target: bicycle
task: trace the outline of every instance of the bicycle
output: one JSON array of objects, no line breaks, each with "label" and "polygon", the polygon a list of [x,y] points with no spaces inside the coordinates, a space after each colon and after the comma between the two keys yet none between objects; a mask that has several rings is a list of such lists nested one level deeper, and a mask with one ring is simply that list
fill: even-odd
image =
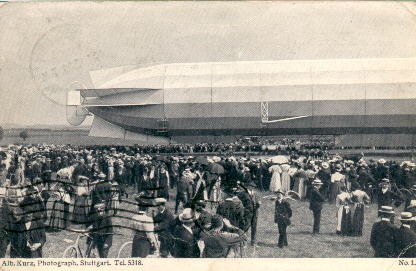
[{"label": "bicycle", "polygon": [[[93,258],[97,256],[99,252],[95,253],[91,251],[93,251],[93,249],[97,250],[96,245],[90,234],[90,230],[84,230],[72,229],[70,230],[79,234],[73,245],[71,245],[64,250],[62,258]],[[87,248],[86,248],[84,253],[82,252],[80,240],[84,237],[91,239],[91,242],[87,242]],[[112,233],[106,233],[102,235],[118,235],[120,234]],[[64,239],[65,242],[69,243],[73,243],[73,241],[68,239]]]},{"label": "bicycle", "polygon": [[[117,258],[131,258],[132,252],[132,246],[133,242],[132,241],[128,241],[121,245],[117,255]],[[147,258],[159,258],[159,251],[157,248],[154,253],[147,256]]]}]

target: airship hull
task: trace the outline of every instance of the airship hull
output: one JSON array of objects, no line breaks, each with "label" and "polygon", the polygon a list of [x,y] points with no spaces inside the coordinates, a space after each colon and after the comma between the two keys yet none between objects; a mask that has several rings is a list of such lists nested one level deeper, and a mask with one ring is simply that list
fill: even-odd
[{"label": "airship hull", "polygon": [[293,135],[322,134],[333,135],[356,134],[405,134],[412,135],[416,133],[416,59],[385,59],[381,60],[350,60],[251,62],[167,64],[132,70],[126,73],[115,73],[114,78],[107,78],[110,73],[106,71],[107,80],[93,72],[92,77],[97,89],[79,90],[85,99],[82,104],[89,112],[111,124],[133,133],[186,141],[186,137],[193,140],[218,136]]}]

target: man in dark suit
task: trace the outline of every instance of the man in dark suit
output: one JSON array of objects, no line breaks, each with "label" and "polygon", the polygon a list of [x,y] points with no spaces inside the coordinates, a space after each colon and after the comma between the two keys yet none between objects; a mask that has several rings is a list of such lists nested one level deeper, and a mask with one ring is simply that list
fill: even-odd
[{"label": "man in dark suit", "polygon": [[401,227],[394,232],[395,250],[395,256],[401,258],[416,258],[416,234],[411,228],[411,224],[415,223],[416,219],[411,212],[402,212],[401,215],[400,220],[402,224]]},{"label": "man in dark suit", "polygon": [[274,220],[276,224],[277,222],[279,232],[279,236],[278,245],[279,248],[283,248],[283,246],[288,246],[287,238],[286,229],[290,224],[290,219],[292,215],[292,211],[289,202],[283,200],[283,193],[279,192],[277,192],[277,198],[275,204],[275,215]]},{"label": "man in dark suit", "polygon": [[397,227],[392,224],[391,219],[394,215],[394,209],[390,206],[382,206],[379,212],[380,217],[381,215],[381,220],[373,225],[371,233],[370,242],[371,245],[375,251],[375,257],[383,258],[396,257],[395,252],[395,239],[394,235]]},{"label": "man in dark suit", "polygon": [[194,215],[192,209],[186,207],[178,217],[181,224],[176,227],[173,233],[174,241],[174,246],[172,250],[172,256],[179,258],[197,258],[201,255],[198,247],[197,240],[194,235],[192,228],[194,224]]},{"label": "man in dark suit", "polygon": [[169,248],[170,250],[172,240],[171,235],[169,231],[169,226],[171,222],[175,219],[173,215],[166,207],[166,199],[162,198],[156,198],[155,201],[158,207],[158,213],[154,217],[154,222],[155,226],[154,229],[158,236],[160,243],[160,256],[164,258],[168,257],[169,253]]},{"label": "man in dark suit", "polygon": [[106,212],[105,201],[98,203],[97,202],[94,206],[90,216],[91,220],[88,224],[87,222],[88,230],[92,231],[90,233],[92,240],[88,238],[88,242],[93,242],[97,249],[99,254],[99,258],[107,258],[110,249],[112,245],[113,235],[113,230],[111,216]]},{"label": "man in dark suit", "polygon": [[97,184],[92,192],[92,203],[91,201],[92,208],[95,204],[104,202],[106,207],[106,211],[110,210],[111,208],[112,194],[113,188],[111,183],[107,180],[106,181],[106,176],[103,172],[98,175],[99,180],[97,180]]},{"label": "man in dark suit", "polygon": [[378,193],[377,200],[378,198],[378,208],[381,209],[381,206],[391,206],[395,205],[397,207],[401,204],[403,200],[401,196],[399,191],[394,191],[391,189],[391,185],[389,179],[383,179],[381,185],[381,189]]},{"label": "man in dark suit", "polygon": [[320,191],[321,187],[324,184],[318,179],[317,179],[312,182],[312,189],[310,201],[310,210],[312,210],[314,218],[313,230],[313,234],[315,234],[319,233],[320,227],[320,223],[321,215],[322,205],[324,201],[324,198]]}]

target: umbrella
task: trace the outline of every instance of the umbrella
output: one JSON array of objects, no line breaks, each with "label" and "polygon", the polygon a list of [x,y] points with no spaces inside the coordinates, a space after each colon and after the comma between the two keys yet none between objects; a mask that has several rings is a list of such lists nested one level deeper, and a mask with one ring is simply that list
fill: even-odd
[{"label": "umbrella", "polygon": [[208,165],[209,163],[206,157],[202,156],[198,156],[200,157],[197,157],[195,161],[200,164],[203,165]]},{"label": "umbrella", "polygon": [[216,163],[212,163],[211,165],[210,163],[208,170],[209,168],[209,172],[216,174],[224,174],[225,171],[224,170],[223,166],[220,166],[222,165]]},{"label": "umbrella", "polygon": [[288,158],[287,156],[279,155],[277,156],[275,156],[271,158],[273,163],[279,164],[283,164],[288,163]]}]

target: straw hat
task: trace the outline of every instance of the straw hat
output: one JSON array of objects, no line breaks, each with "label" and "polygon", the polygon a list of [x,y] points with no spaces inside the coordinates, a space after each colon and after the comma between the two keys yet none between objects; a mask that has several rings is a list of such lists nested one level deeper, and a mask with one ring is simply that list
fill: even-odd
[{"label": "straw hat", "polygon": [[381,206],[381,210],[380,208],[379,211],[381,213],[391,214],[395,214],[394,213],[393,207],[389,206]]},{"label": "straw hat", "polygon": [[411,212],[402,212],[399,219],[400,221],[404,222],[409,221],[407,222],[415,221],[416,221],[416,220],[415,216],[414,218]]},{"label": "straw hat", "polygon": [[189,222],[193,221],[194,217],[193,212],[191,208],[185,208],[182,213],[178,217],[181,222]]},{"label": "straw hat", "polygon": [[314,181],[313,179],[312,185],[321,185],[324,183],[319,179],[315,179]]}]

